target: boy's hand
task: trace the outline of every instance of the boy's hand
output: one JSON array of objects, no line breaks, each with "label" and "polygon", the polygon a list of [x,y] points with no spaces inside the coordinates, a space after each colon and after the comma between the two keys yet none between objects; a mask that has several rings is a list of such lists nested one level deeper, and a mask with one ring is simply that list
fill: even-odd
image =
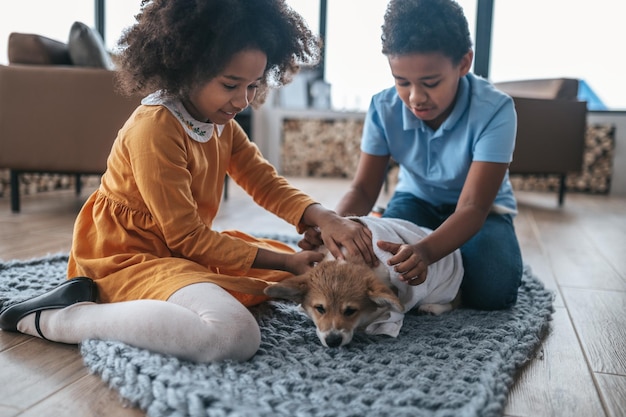
[{"label": "boy's hand", "polygon": [[395,271],[400,274],[400,280],[410,285],[415,286],[423,283],[427,277],[429,263],[424,254],[417,245],[402,244],[385,241],[378,241],[377,244],[380,249],[390,252],[393,256],[388,260],[388,265],[393,266]]}]

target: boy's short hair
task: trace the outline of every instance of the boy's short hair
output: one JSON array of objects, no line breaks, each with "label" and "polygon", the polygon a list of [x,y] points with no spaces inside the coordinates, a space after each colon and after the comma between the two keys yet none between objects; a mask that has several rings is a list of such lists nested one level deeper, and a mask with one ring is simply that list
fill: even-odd
[{"label": "boy's short hair", "polygon": [[401,55],[415,53],[424,53],[439,52],[452,59],[455,64],[473,47],[466,18],[460,5],[452,0],[391,0],[387,7],[382,28],[382,53],[386,55]]}]

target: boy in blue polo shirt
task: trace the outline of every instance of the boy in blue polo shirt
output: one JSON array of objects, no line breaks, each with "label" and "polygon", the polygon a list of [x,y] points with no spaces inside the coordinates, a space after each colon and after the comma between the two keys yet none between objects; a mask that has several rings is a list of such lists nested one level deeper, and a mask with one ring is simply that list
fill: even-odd
[{"label": "boy in blue polo shirt", "polygon": [[[508,308],[515,304],[523,268],[520,250],[513,223],[516,203],[508,176],[508,166],[512,159],[516,130],[516,116],[512,99],[494,88],[489,82],[470,73],[473,54],[467,21],[460,6],[452,0],[391,0],[386,11],[382,37],[383,53],[388,59],[395,86],[373,96],[365,121],[359,165],[351,187],[337,206],[337,212],[343,215],[366,215],[372,209],[383,185],[390,157],[400,165],[398,183],[383,216],[404,219],[435,231],[418,243],[402,245],[377,241],[378,247],[394,254],[390,261],[408,284],[419,285],[427,279],[427,267],[457,249],[461,250],[465,272],[461,288],[463,304],[467,307],[488,310]],[[310,230],[301,243],[302,248],[319,244],[319,237]]]}]

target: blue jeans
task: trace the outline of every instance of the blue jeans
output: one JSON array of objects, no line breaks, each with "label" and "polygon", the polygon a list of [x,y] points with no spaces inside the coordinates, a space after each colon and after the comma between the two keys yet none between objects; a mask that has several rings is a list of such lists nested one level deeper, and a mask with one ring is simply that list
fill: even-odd
[{"label": "blue jeans", "polygon": [[[460,248],[464,266],[464,276],[461,286],[463,306],[483,310],[496,310],[510,308],[516,303],[518,290],[521,283],[523,264],[519,245],[513,223],[513,216],[509,214],[502,215],[490,213],[480,231]],[[435,206],[408,193],[396,192],[391,199],[382,217],[400,218],[434,230],[444,222],[455,210],[455,205],[447,205]]]}]

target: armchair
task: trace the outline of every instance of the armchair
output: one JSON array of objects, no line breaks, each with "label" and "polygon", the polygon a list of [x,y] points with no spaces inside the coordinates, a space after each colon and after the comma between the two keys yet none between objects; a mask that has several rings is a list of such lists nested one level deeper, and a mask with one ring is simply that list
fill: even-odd
[{"label": "armchair", "polygon": [[512,162],[509,168],[510,174],[557,174],[560,178],[558,197],[559,206],[563,205],[566,188],[566,177],[568,173],[582,171],[586,128],[587,102],[577,100],[578,80],[572,79],[546,79],[544,80],[530,80],[496,83],[496,87],[512,96],[515,104],[518,120],[516,144]]}]

